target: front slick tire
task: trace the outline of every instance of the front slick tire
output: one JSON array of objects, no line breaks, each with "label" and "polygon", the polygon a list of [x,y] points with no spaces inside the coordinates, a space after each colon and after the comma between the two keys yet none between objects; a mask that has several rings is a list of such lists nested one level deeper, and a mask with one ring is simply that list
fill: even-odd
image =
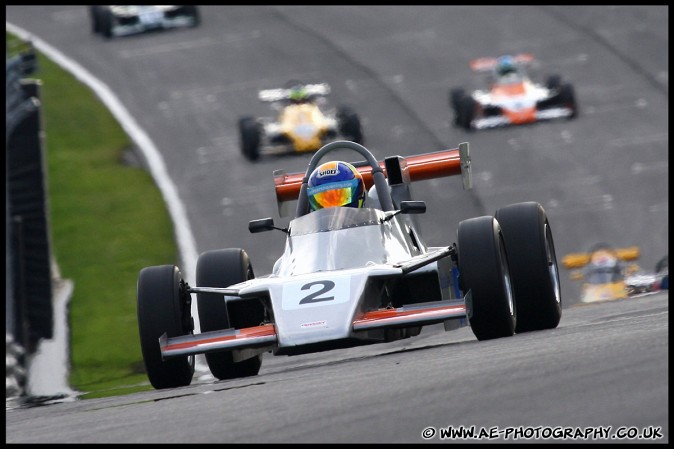
[{"label": "front slick tire", "polygon": [[458,258],[461,288],[465,294],[471,293],[466,302],[468,319],[472,330],[479,341],[510,336],[514,333],[517,318],[504,242],[499,224],[492,215],[465,220],[459,223],[458,234]]},{"label": "front slick tire", "polygon": [[559,276],[553,238],[547,217],[542,206],[534,201],[515,204],[498,209],[495,216],[501,227],[505,241],[514,293],[518,310],[516,333],[555,328],[560,321],[562,310]]},{"label": "front slick tire", "polygon": [[[197,286],[223,288],[254,278],[253,269],[248,255],[243,249],[235,248],[206,251],[200,255],[197,264]],[[242,302],[232,303],[228,308],[223,298],[210,294],[197,294],[198,308],[201,328],[201,332],[213,331],[234,328],[252,327],[260,324],[264,318],[264,310],[260,307],[253,307],[249,302]],[[257,375],[261,366],[262,353],[241,361],[235,361],[231,350],[224,352],[214,352],[205,354],[210,371],[219,380],[231,379]]]},{"label": "front slick tire", "polygon": [[170,337],[192,334],[192,321],[190,311],[190,304],[186,299],[188,294],[183,291],[184,285],[181,281],[181,275],[177,267],[170,265],[144,267],[140,272],[137,287],[137,311],[142,353],[147,374],[151,384],[156,389],[172,388],[190,385],[194,372],[194,356],[183,356],[162,360],[159,344],[159,338],[165,333]]},{"label": "front slick tire", "polygon": [[359,116],[350,106],[342,105],[339,109],[337,114],[340,132],[345,138],[360,144],[364,143],[362,128]]},{"label": "front slick tire", "polygon": [[472,123],[475,118],[477,104],[475,100],[470,96],[466,95],[458,99],[458,108],[457,119],[458,125],[467,131],[473,131]]},{"label": "front slick tire", "polygon": [[241,142],[241,152],[249,161],[258,161],[260,154],[261,134],[259,125],[253,117],[243,117],[239,119],[239,129]]},{"label": "front slick tire", "polygon": [[461,122],[460,109],[460,105],[463,99],[466,95],[464,88],[452,88],[449,92],[449,103],[454,113],[454,125],[459,126]]}]

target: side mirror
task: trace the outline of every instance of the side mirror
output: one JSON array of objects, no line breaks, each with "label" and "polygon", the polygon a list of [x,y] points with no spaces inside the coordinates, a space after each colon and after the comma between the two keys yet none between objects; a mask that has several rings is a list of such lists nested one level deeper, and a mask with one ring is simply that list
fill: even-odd
[{"label": "side mirror", "polygon": [[400,212],[403,214],[421,214],[426,212],[426,205],[424,201],[401,201],[400,206]]},{"label": "side mirror", "polygon": [[275,229],[273,218],[265,218],[261,219],[253,220],[249,222],[249,231],[252,233],[256,233],[268,231]]}]

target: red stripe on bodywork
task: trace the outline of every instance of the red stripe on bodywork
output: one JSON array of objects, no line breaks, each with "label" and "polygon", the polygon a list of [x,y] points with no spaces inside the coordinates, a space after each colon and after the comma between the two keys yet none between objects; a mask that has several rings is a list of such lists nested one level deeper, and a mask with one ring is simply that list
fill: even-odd
[{"label": "red stripe on bodywork", "polygon": [[353,324],[355,331],[359,327],[376,327],[376,323],[384,325],[399,322],[403,323],[408,322],[411,324],[417,319],[421,322],[437,318],[443,318],[446,314],[448,319],[457,316],[465,315],[466,309],[464,304],[456,305],[422,308],[413,308],[385,309],[367,312],[359,319],[354,320]]},{"label": "red stripe on bodywork", "polygon": [[423,313],[423,314],[437,312],[444,312],[448,310],[465,310],[465,306],[461,305],[457,305],[455,306],[447,306],[421,310],[415,309],[408,310],[394,309],[386,309],[368,312],[364,314],[360,320],[356,320],[355,322],[386,319],[390,318],[401,317]]},{"label": "red stripe on bodywork", "polygon": [[189,348],[211,343],[256,338],[261,337],[276,336],[274,325],[270,324],[236,330],[234,334],[226,336],[213,337],[193,340],[188,342],[180,343],[170,344],[163,348],[163,351],[170,351]]}]

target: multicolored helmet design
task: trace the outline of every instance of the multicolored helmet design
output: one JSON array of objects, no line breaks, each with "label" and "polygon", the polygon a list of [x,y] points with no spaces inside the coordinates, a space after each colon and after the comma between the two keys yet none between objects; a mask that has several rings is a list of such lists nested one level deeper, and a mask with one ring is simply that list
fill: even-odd
[{"label": "multicolored helmet design", "polygon": [[312,210],[316,210],[329,207],[341,206],[358,208],[363,207],[366,192],[364,186],[363,178],[356,168],[350,163],[338,161],[331,161],[322,164],[312,172],[309,179],[307,192],[310,205]]}]

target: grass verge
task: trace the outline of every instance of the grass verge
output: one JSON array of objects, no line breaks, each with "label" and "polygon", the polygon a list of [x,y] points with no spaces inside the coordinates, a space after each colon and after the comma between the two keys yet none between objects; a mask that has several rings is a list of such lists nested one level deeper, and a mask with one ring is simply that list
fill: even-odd
[{"label": "grass verge", "polygon": [[149,173],[140,167],[124,163],[126,153],[133,150],[133,144],[112,115],[92,91],[43,55],[38,53],[38,71],[29,77],[41,80],[41,97],[47,177],[48,199],[52,253],[59,266],[61,277],[74,281],[74,292],[69,304],[69,320],[71,364],[69,383],[72,388],[84,393],[83,398],[123,394],[152,388],[147,380],[141,354],[136,313],[136,286],[139,271],[145,266],[166,264],[177,260],[177,252],[171,220],[162,197]]}]

